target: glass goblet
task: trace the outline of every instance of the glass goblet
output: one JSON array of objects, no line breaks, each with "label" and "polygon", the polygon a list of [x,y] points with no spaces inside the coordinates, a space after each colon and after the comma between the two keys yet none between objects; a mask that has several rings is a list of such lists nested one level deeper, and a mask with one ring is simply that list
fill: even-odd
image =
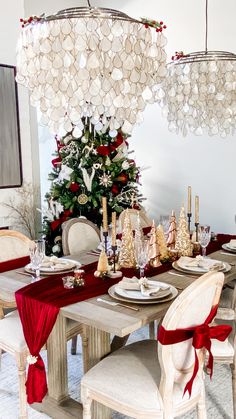
[{"label": "glass goblet", "polygon": [[210,241],[211,236],[210,227],[211,226],[203,225],[201,226],[199,226],[198,233],[198,239],[202,249],[202,256],[205,257],[206,257],[206,249]]},{"label": "glass goblet", "polygon": [[30,246],[29,252],[30,251],[31,268],[35,271],[36,277],[35,279],[36,281],[40,279],[40,266],[44,258],[45,254],[45,241],[42,239],[38,239],[40,240],[34,240]]},{"label": "glass goblet", "polygon": [[148,244],[149,244],[148,240],[144,240],[143,242],[140,242],[136,249],[136,254],[137,264],[139,268],[140,272],[140,278],[144,277],[144,271],[146,264],[147,266],[148,258],[148,248],[149,248]]}]

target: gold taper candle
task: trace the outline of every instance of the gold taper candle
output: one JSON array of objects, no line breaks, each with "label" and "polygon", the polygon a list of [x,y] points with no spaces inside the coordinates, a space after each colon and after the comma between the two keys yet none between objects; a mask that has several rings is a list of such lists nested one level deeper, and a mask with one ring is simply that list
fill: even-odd
[{"label": "gold taper candle", "polygon": [[116,212],[112,212],[112,246],[116,246]]},{"label": "gold taper candle", "polygon": [[195,223],[199,223],[199,196],[195,196]]},{"label": "gold taper candle", "polygon": [[102,209],[103,213],[102,211],[103,217],[103,232],[108,232],[108,227],[107,210],[107,199],[106,197],[102,197]]},{"label": "gold taper candle", "polygon": [[187,210],[188,214],[191,214],[191,203],[192,197],[191,195],[192,191],[191,186],[188,186],[188,208]]}]

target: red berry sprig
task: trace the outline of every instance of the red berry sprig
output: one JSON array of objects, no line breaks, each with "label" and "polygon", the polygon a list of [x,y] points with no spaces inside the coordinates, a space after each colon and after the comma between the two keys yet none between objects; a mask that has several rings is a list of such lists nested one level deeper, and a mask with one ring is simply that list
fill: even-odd
[{"label": "red berry sprig", "polygon": [[22,25],[21,24],[22,28],[23,28],[28,25],[32,23],[33,22],[37,22],[41,20],[41,17],[33,16],[28,17],[30,18],[25,19],[21,18],[20,21]]},{"label": "red berry sprig", "polygon": [[156,32],[162,32],[164,28],[165,30],[167,27],[164,23],[163,21],[157,22],[159,21],[152,20],[145,18],[141,18],[142,23],[144,24],[145,28],[149,28],[150,27],[156,28]]},{"label": "red berry sprig", "polygon": [[175,52],[175,54],[176,55],[172,56],[172,61],[175,61],[180,59],[186,56],[187,55],[184,55],[183,51],[179,51],[181,52]]}]

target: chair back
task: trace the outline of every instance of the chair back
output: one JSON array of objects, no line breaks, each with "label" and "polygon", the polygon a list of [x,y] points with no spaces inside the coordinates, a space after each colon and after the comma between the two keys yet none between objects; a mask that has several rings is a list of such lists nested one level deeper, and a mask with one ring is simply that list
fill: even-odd
[{"label": "chair back", "polygon": [[[200,325],[206,320],[213,306],[218,304],[224,280],[224,274],[221,272],[208,272],[197,279],[181,293],[181,294],[172,304],[169,308],[163,320],[162,325],[166,330],[172,330],[190,327]],[[183,342],[170,345],[164,345],[158,344],[158,355],[162,371],[160,390],[164,400],[168,399],[171,400],[172,395],[171,391],[173,387],[174,382],[181,382],[187,374],[192,374],[195,359],[194,355],[194,351],[191,338]],[[198,353],[199,357],[199,373],[201,373],[203,364],[204,354],[201,349]]]},{"label": "chair back", "polygon": [[[129,214],[131,222],[131,225],[133,230],[138,227],[138,221],[137,223],[138,217],[139,214],[140,222],[140,226],[141,228],[148,227],[152,225],[152,222],[148,217],[145,211],[144,210],[128,209]],[[119,225],[119,231],[122,232],[124,223],[124,221],[126,210],[125,210],[120,213],[118,221]]]},{"label": "chair back", "polygon": [[82,252],[87,250],[96,249],[100,242],[100,232],[97,226],[93,223],[85,219],[79,218],[74,218],[67,221],[62,224],[62,243],[63,253],[65,256],[70,255],[76,255]]},{"label": "chair back", "polygon": [[1,262],[29,255],[29,248],[32,241],[27,237],[23,234],[17,231],[11,230],[0,230],[0,262]]}]

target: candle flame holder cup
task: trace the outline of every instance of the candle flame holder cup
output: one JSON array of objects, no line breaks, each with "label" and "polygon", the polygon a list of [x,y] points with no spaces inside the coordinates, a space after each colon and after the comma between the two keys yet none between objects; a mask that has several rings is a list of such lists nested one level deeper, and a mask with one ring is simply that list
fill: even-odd
[{"label": "candle flame holder cup", "polygon": [[78,269],[74,270],[74,278],[75,286],[83,286],[85,285],[85,281],[84,277],[85,271],[82,269]]},{"label": "candle flame holder cup", "polygon": [[69,289],[74,288],[74,278],[75,280],[74,276],[66,276],[62,278],[64,288]]}]

